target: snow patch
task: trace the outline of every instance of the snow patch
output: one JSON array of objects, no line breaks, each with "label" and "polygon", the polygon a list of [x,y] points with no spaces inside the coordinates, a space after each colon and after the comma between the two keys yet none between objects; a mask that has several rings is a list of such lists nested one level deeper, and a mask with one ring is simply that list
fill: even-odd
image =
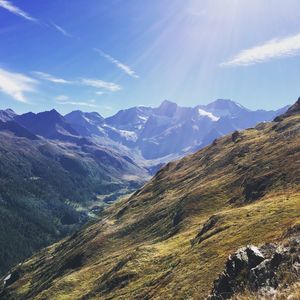
[{"label": "snow patch", "polygon": [[134,132],[133,131],[119,130],[120,135],[126,139],[126,140],[135,141],[137,140],[137,134]]},{"label": "snow patch", "polygon": [[149,119],[147,117],[141,116],[139,114],[138,118],[144,122],[145,122]]},{"label": "snow patch", "polygon": [[198,112],[200,116],[204,116],[209,118],[214,122],[218,121],[219,119],[219,117],[217,117],[211,113],[206,111],[199,108],[198,111]]}]

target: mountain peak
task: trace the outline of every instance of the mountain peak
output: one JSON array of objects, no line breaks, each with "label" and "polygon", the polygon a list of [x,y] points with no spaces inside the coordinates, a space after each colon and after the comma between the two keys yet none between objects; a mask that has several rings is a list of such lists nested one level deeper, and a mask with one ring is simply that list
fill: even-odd
[{"label": "mountain peak", "polygon": [[238,103],[229,99],[218,99],[207,105],[201,106],[201,107],[219,117],[234,116],[235,116],[241,113],[249,111],[249,110]]},{"label": "mountain peak", "polygon": [[172,117],[175,113],[178,107],[179,106],[175,103],[168,100],[164,100],[161,104],[157,109],[155,109],[156,114],[165,116],[170,117]]},{"label": "mountain peak", "polygon": [[49,111],[47,111],[41,112],[36,114],[36,117],[39,118],[44,118],[52,122],[55,122],[63,120],[64,118],[57,110],[53,109]]},{"label": "mountain peak", "polygon": [[13,115],[17,115],[15,111],[9,108],[4,110],[6,111],[4,112],[7,112],[9,114]]},{"label": "mountain peak", "polygon": [[98,125],[103,123],[104,121],[104,117],[97,112],[86,112],[88,113],[84,113],[83,116],[91,122],[93,122],[96,126],[96,124]]},{"label": "mountain peak", "polygon": [[166,99],[160,104],[160,107],[165,106],[176,105],[177,107],[177,104],[176,103]]},{"label": "mountain peak", "polygon": [[221,108],[222,107],[238,107],[243,109],[247,109],[240,104],[236,102],[231,100],[232,99],[218,99],[209,104],[208,105],[219,107]]},{"label": "mountain peak", "polygon": [[61,116],[59,112],[55,109],[53,109],[49,111],[45,111],[45,113],[49,113],[57,115],[60,115]]},{"label": "mountain peak", "polygon": [[104,119],[99,113],[95,112],[84,112],[80,110],[76,110],[69,113],[64,116],[67,121],[80,135],[85,136],[90,136],[94,134],[102,135],[101,134],[101,130],[99,130],[99,126],[103,124],[104,120]]},{"label": "mountain peak", "polygon": [[59,138],[71,135],[76,136],[80,135],[68,124],[66,119],[54,109],[42,112],[35,114],[31,112],[21,115],[17,116],[15,119],[18,123],[36,135],[40,135],[47,138],[54,139],[59,139]]},{"label": "mountain peak", "polygon": [[5,122],[13,119],[17,114],[11,109],[6,109],[4,110],[0,110],[0,120]]}]

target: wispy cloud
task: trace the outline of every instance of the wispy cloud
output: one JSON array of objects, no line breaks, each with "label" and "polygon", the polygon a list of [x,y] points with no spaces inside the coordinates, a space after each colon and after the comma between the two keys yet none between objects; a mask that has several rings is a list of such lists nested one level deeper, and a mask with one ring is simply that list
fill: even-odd
[{"label": "wispy cloud", "polygon": [[30,21],[37,22],[38,22],[38,20],[34,18],[24,11],[16,6],[14,4],[7,0],[0,0],[0,7],[4,8],[5,9],[14,14],[24,18]]},{"label": "wispy cloud", "polygon": [[273,39],[262,44],[242,51],[235,56],[229,60],[222,63],[221,66],[227,67],[236,66],[247,66],[265,62],[276,59],[295,56],[300,54],[300,34],[295,35],[282,38]]},{"label": "wispy cloud", "polygon": [[53,27],[56,29],[65,36],[68,37],[73,37],[73,36],[60,26],[56,24],[53,22],[52,23]]},{"label": "wispy cloud", "polygon": [[19,73],[14,73],[0,68],[0,91],[10,96],[14,99],[20,102],[26,103],[27,101],[25,94],[27,92],[34,92],[36,87],[37,81],[29,77]]},{"label": "wispy cloud", "polygon": [[75,82],[73,82],[68,80],[62,79],[64,78],[59,78],[44,72],[37,71],[33,72],[33,73],[41,79],[54,83],[63,84],[71,84]]},{"label": "wispy cloud", "polygon": [[95,48],[94,50],[100,54],[101,56],[105,58],[127,74],[128,75],[134,78],[139,78],[139,77],[131,67],[123,63],[122,63],[108,54],[104,53],[102,50]]},{"label": "wispy cloud", "polygon": [[109,91],[114,92],[118,91],[122,89],[121,86],[112,82],[108,82],[101,80],[96,79],[82,78],[81,80],[81,84],[88,86],[94,87],[97,88],[102,88]]},{"label": "wispy cloud", "polygon": [[48,23],[46,22],[41,22],[37,19],[33,17],[26,12],[21,9],[13,4],[11,1],[5,0],[0,0],[0,7],[1,7],[12,13],[25,19],[29,21],[35,22],[41,24],[43,24],[47,26],[51,26],[55,29],[62,34],[67,37],[73,37],[73,35],[72,35],[63,28],[55,23],[53,22]]},{"label": "wispy cloud", "polygon": [[69,96],[65,95],[59,95],[55,97],[55,99],[59,105],[70,105],[76,107],[81,106],[85,107],[103,109],[107,110],[111,110],[112,108],[109,106],[95,104],[97,103],[95,99],[91,99],[87,101],[77,101],[71,100]]},{"label": "wispy cloud", "polygon": [[62,101],[58,103],[61,104],[65,105],[80,106],[91,107],[93,108],[100,107],[95,104],[88,102],[84,102],[68,101]]},{"label": "wispy cloud", "polygon": [[[111,92],[115,92],[121,90],[121,86],[115,83],[111,82],[109,82],[97,79],[86,78],[82,78],[79,80],[68,80],[58,77],[56,77],[50,74],[43,72],[38,71],[34,71],[33,74],[34,74],[39,78],[53,83],[60,84],[69,84],[85,86],[96,88],[104,89]],[[103,93],[105,93],[101,91],[100,91],[95,92],[99,95]]]},{"label": "wispy cloud", "polygon": [[99,107],[95,104],[95,100],[93,99],[92,99],[88,101],[75,101],[71,100],[69,96],[65,95],[59,95],[54,98],[57,102],[57,103],[61,105],[66,105],[79,106],[94,107],[92,108]]}]

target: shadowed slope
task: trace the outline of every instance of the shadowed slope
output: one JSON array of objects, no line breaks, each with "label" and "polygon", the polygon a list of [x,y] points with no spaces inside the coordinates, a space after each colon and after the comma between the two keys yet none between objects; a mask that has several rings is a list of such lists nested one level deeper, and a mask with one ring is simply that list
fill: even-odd
[{"label": "shadowed slope", "polygon": [[35,135],[14,121],[0,122],[0,272],[1,276],[14,265],[29,257],[36,251],[78,230],[91,217],[96,217],[93,213],[93,207],[101,209],[101,205],[106,205],[97,199],[109,195],[111,200],[123,193],[133,192],[137,187],[141,186],[147,177],[147,172],[128,159],[103,147],[91,143],[82,145],[57,141],[51,141]]},{"label": "shadowed slope", "polygon": [[102,221],[87,227],[65,240],[42,251],[31,259],[16,268],[10,273],[13,280],[4,283],[4,288],[1,295],[2,299],[183,299],[205,299],[210,292],[214,281],[222,270],[229,254],[248,244],[260,244],[280,239],[283,233],[300,218],[299,155],[300,116],[298,111],[291,111],[274,122],[259,124],[256,128],[234,133],[215,141],[209,146],[198,152],[179,161],[170,163],[164,168],[142,189],[138,191],[130,198],[113,205],[102,214]]}]

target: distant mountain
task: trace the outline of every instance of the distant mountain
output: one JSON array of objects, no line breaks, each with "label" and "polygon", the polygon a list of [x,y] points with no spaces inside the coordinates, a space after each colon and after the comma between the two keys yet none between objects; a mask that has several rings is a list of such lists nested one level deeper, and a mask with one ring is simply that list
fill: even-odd
[{"label": "distant mountain", "polygon": [[47,111],[35,114],[31,112],[21,115],[15,116],[14,120],[27,129],[33,133],[50,139],[61,139],[65,140],[80,136],[78,132],[68,123],[66,119],[55,110],[54,109],[50,111]]},{"label": "distant mountain", "polygon": [[79,132],[84,136],[100,136],[106,139],[107,144],[113,141],[122,145],[141,154],[141,158],[147,160],[154,160],[167,161],[202,148],[210,143],[216,138],[231,132],[255,126],[259,122],[269,121],[286,110],[286,107],[276,111],[268,111],[262,110],[252,111],[233,101],[224,99],[219,99],[207,105],[199,105],[195,107],[180,107],[175,103],[167,100],[163,101],[159,107],[155,108],[139,106],[120,111],[110,118],[95,120],[92,125],[85,113],[77,111],[71,113],[65,116],[69,123]]},{"label": "distant mountain", "polygon": [[198,107],[203,109],[214,114],[215,116],[220,117],[229,117],[234,118],[251,111],[236,102],[232,101],[228,99],[218,99],[213,102],[207,105],[203,105]]},{"label": "distant mountain", "polygon": [[182,156],[184,154],[192,152],[205,146],[211,142],[216,138],[231,132],[255,126],[258,122],[269,121],[285,110],[273,111],[251,111],[232,101],[228,100],[218,100],[205,106],[198,106],[194,108],[180,107],[169,101],[164,101],[160,107],[155,109],[145,124],[143,129],[138,136],[137,145],[145,159],[154,159],[170,155]]},{"label": "distant mountain", "polygon": [[17,114],[11,109],[7,109],[5,110],[0,110],[0,121],[7,122],[5,121],[13,120],[14,118]]},{"label": "distant mountain", "polygon": [[[193,154],[167,164],[143,187],[135,192],[131,197],[113,204],[102,212],[101,219],[54,245],[41,251],[25,262],[16,266],[1,279],[0,299],[198,299],[299,299],[300,276],[299,271],[300,241],[300,184],[299,171],[300,99],[288,111],[271,122],[261,123],[254,128],[232,133],[218,139],[208,146]],[[173,104],[158,116],[173,120],[179,111]],[[209,112],[216,117],[230,108],[219,109]],[[245,110],[234,112],[234,118]],[[214,116],[205,116],[212,119],[217,123]]]},{"label": "distant mountain", "polygon": [[119,111],[118,113],[111,117],[106,118],[105,121],[106,124],[120,130],[131,131],[137,132],[142,129],[145,123],[149,117],[152,113],[152,108],[148,107],[138,106],[140,107],[135,107],[124,110]]},{"label": "distant mountain", "polygon": [[92,112],[88,113],[80,111],[81,110],[76,110],[64,116],[65,118],[78,133],[83,136],[102,135],[103,135],[101,126],[104,122],[104,118],[99,114],[96,112]]}]

